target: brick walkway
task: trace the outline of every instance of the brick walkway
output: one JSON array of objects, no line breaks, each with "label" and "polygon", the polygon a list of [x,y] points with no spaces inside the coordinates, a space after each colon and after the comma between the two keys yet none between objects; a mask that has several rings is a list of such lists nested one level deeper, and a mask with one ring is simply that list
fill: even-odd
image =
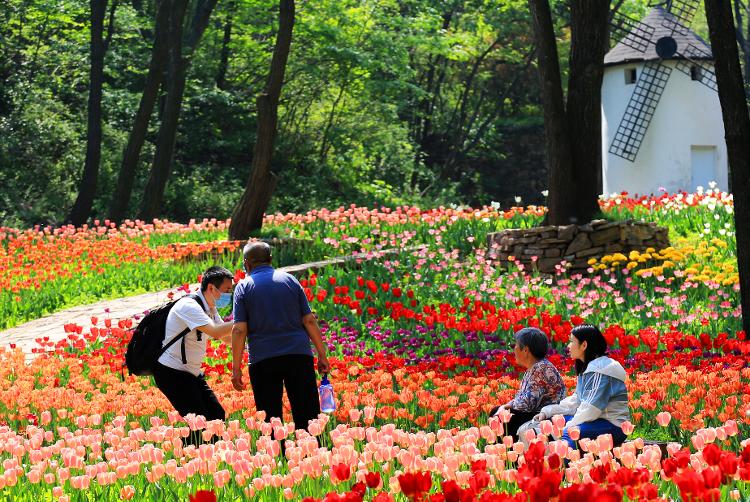
[{"label": "brick walkway", "polygon": [[[86,328],[91,326],[91,316],[98,317],[100,326],[106,318],[112,319],[114,325],[120,319],[129,318],[168,301],[168,293],[177,289],[173,289],[110,300],[105,300],[92,304],[73,307],[23,324],[0,332],[0,346],[5,347],[17,346],[25,353],[27,363],[37,354],[32,354],[32,348],[38,348],[37,339],[46,339],[52,343],[67,338],[63,325],[69,323],[75,323]],[[198,285],[193,283],[191,290],[195,289]]]}]

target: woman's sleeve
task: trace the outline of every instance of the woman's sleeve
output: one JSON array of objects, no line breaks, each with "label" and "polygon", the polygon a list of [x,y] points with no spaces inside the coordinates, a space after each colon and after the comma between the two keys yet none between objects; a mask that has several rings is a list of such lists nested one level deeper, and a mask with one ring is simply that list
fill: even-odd
[{"label": "woman's sleeve", "polygon": [[579,407],[580,403],[576,392],[574,391],[572,395],[564,399],[558,404],[547,405],[540,411],[545,414],[548,418],[558,414],[563,415],[573,415]]},{"label": "woman's sleeve", "polygon": [[593,421],[600,417],[603,411],[608,405],[610,397],[610,377],[597,373],[593,373],[586,381],[584,389],[581,395],[581,402],[574,416],[566,425],[566,427],[576,426],[582,423]]}]

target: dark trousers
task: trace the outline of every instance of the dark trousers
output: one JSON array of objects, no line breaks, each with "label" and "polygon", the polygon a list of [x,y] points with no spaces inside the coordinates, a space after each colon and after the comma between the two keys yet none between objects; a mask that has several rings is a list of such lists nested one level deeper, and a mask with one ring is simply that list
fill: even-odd
[{"label": "dark trousers", "polygon": [[320,412],[320,407],[313,356],[304,355],[285,355],[266,359],[249,365],[249,377],[255,400],[256,408],[266,412],[266,421],[270,421],[271,417],[283,418],[282,411],[282,403],[283,389],[286,388],[287,395],[291,405],[293,420],[297,429],[307,429],[309,421],[316,418]]},{"label": "dark trousers", "polygon": [[174,407],[183,417],[190,413],[203,416],[208,420],[225,420],[226,414],[213,391],[207,384],[204,376],[196,376],[188,372],[174,369],[163,365],[157,362],[153,368],[153,374],[156,385],[167,398]]},{"label": "dark trousers", "polygon": [[[505,426],[504,434],[513,437],[514,441],[518,442],[518,428],[525,423],[533,419],[533,417],[539,412],[529,412],[510,409],[512,415],[510,420]],[[500,407],[495,407],[490,412],[490,416],[493,416]]]}]

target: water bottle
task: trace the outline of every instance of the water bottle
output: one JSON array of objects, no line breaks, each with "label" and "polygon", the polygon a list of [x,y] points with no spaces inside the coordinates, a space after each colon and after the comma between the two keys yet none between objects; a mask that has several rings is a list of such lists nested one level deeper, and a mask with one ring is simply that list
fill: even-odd
[{"label": "water bottle", "polygon": [[329,413],[335,411],[336,407],[334,396],[333,388],[328,378],[326,373],[323,377],[320,384],[319,389],[320,404],[322,412]]}]

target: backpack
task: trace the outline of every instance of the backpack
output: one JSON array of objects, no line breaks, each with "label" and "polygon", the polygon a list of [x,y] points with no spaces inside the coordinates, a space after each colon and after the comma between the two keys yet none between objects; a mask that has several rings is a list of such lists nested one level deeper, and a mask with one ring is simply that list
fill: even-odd
[{"label": "backpack", "polygon": [[[162,354],[176,342],[182,341],[181,349],[183,365],[187,363],[185,345],[185,337],[191,330],[186,328],[178,334],[163,347],[167,318],[169,313],[176,303],[183,298],[180,298],[150,311],[133,330],[132,336],[128,344],[125,356],[125,364],[128,368],[130,374],[141,376],[148,376],[153,374],[152,369]],[[197,302],[205,312],[206,308],[201,299],[196,295],[192,294],[186,296]],[[199,330],[197,335],[199,342],[201,339],[201,332]]]}]

